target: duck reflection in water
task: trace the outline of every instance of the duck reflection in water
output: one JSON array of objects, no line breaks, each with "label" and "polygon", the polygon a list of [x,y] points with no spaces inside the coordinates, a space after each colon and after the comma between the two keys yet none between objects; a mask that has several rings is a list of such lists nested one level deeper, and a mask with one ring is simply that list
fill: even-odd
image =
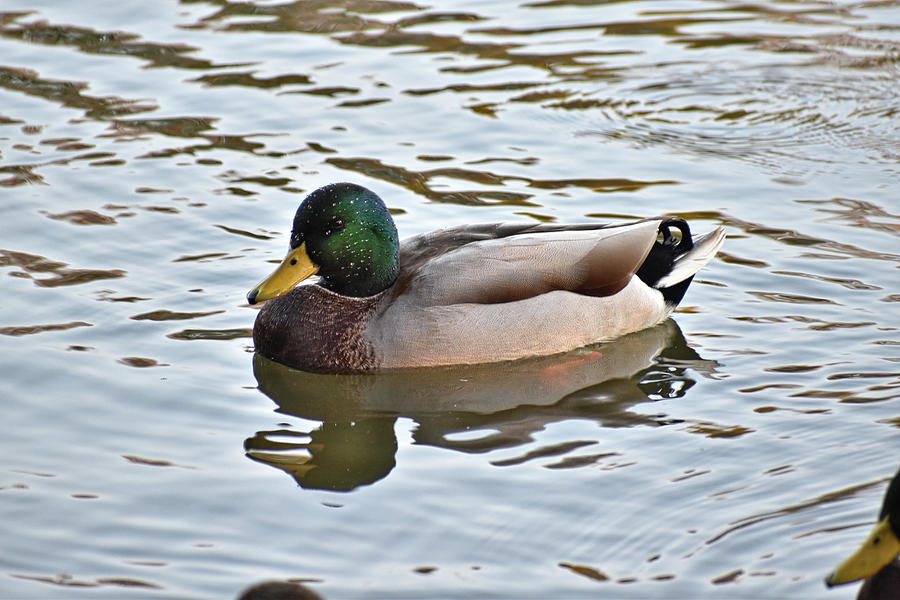
[{"label": "duck reflection in water", "polygon": [[[484,365],[423,369],[404,369],[364,375],[334,375],[305,373],[281,365],[256,354],[253,368],[260,389],[276,403],[278,412],[322,423],[309,433],[286,429],[259,432],[245,441],[246,456],[288,472],[302,487],[346,491],[383,479],[394,468],[397,445],[394,426],[398,417],[410,418],[417,423],[413,433],[414,442],[465,452],[478,453],[525,444],[549,423],[571,419],[592,419],[605,426],[662,425],[673,422],[662,415],[648,415],[629,411],[635,404],[680,396],[695,383],[688,371],[711,373],[716,364],[702,359],[687,344],[677,324],[670,319],[659,325],[610,342],[555,356]],[[454,433],[484,431],[484,436],[458,438]]]}]

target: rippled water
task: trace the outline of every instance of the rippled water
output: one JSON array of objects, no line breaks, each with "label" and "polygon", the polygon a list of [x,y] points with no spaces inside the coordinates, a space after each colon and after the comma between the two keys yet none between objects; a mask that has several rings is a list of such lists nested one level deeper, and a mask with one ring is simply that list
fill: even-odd
[{"label": "rippled water", "polygon": [[[0,5],[0,340],[3,410],[0,494],[0,592],[3,597],[230,598],[253,582],[275,578],[304,580],[327,598],[370,597],[854,597],[855,586],[826,590],[821,578],[865,536],[896,463],[900,430],[900,112],[900,2],[567,1],[418,3],[369,0],[274,2],[7,2]],[[250,329],[256,313],[243,296],[283,255],[294,209],[308,190],[340,179],[366,184],[387,200],[403,237],[448,224],[493,220],[602,221],[666,214],[685,216],[699,232],[724,223],[729,235],[722,253],[696,280],[672,322],[601,347],[516,365],[358,378],[303,375],[253,356]]]}]

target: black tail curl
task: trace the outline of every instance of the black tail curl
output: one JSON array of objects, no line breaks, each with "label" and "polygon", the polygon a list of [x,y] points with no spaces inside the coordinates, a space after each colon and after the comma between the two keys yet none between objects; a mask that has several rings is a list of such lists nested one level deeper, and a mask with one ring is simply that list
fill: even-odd
[{"label": "black tail curl", "polygon": [[[679,218],[672,218],[660,224],[659,230],[663,238],[660,243],[664,246],[671,246],[676,256],[683,254],[694,247],[691,231],[687,222]],[[673,238],[671,230],[672,225],[680,232],[680,239]]]}]

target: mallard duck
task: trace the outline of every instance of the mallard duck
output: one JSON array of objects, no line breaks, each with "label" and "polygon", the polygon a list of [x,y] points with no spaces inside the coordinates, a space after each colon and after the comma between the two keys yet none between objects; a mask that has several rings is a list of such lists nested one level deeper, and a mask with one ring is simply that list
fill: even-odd
[{"label": "mallard duck", "polygon": [[[351,183],[336,183],[315,190],[300,205],[294,219],[289,252],[278,269],[247,294],[250,304],[268,300],[256,318],[253,334],[256,351],[277,362],[309,372],[351,373],[382,369],[496,362],[563,352],[661,323],[680,301],[695,273],[714,257],[725,237],[723,227],[693,239],[686,221],[670,217],[651,218],[623,225],[487,224],[452,227],[412,237],[400,244],[395,224],[383,201],[372,191]],[[320,276],[316,285],[297,285],[314,274]]]},{"label": "mallard duck", "polygon": [[900,521],[900,469],[890,483],[885,495],[876,525],[862,546],[833,572],[827,576],[825,582],[828,587],[865,579],[856,600],[897,600],[900,596]]}]

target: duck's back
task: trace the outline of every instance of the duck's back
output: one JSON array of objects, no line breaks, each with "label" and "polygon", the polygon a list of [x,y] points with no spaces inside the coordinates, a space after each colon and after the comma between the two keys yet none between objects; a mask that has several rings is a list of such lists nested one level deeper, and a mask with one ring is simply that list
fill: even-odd
[{"label": "duck's back", "polygon": [[485,225],[444,230],[413,238],[401,247],[401,273],[395,286],[382,300],[364,334],[371,341],[378,363],[385,367],[488,362],[561,352],[650,326],[664,319],[669,310],[661,294],[635,276],[657,239],[661,219],[621,226]]}]

